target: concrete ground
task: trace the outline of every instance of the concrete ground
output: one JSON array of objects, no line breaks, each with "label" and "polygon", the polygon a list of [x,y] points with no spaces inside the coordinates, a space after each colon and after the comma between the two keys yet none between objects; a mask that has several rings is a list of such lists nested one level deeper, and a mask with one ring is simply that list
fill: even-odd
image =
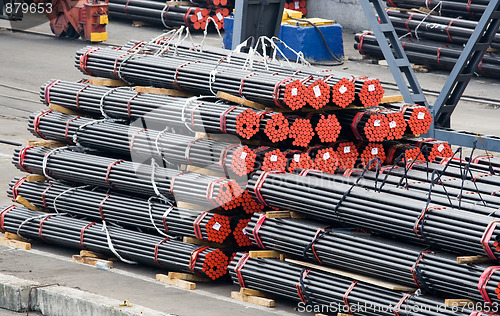
[{"label": "concrete ground", "polygon": [[[234,301],[229,298],[230,291],[238,288],[226,283],[198,284],[198,289],[190,292],[156,283],[154,275],[162,270],[118,263],[115,269],[104,271],[71,262],[71,255],[78,251],[34,243],[32,251],[24,251],[0,246],[0,273],[8,274],[45,284],[56,283],[120,300],[128,299],[132,304],[140,305],[162,312],[183,315],[219,315],[223,313],[238,315],[265,315],[269,314],[294,315],[293,304],[279,301],[276,309],[266,309]],[[27,115],[44,107],[39,101],[38,91],[41,84],[50,79],[79,80],[84,76],[73,66],[75,51],[88,44],[79,40],[72,41],[58,39],[50,36],[49,26],[45,23],[33,28],[39,34],[12,32],[6,29],[0,29],[0,190],[4,191],[12,178],[22,174],[9,163],[14,146],[4,143],[9,142],[24,144],[25,140],[34,138],[27,130]],[[461,102],[452,119],[453,127],[486,134],[500,135],[500,102],[500,81],[478,78],[472,81],[464,94],[478,100]],[[385,82],[394,83],[389,69],[361,59],[358,53],[352,48],[353,34],[344,32],[344,46],[348,59],[345,64],[336,68],[345,72],[376,77]],[[108,30],[110,44],[123,44],[130,39],[147,40],[160,34],[162,29],[151,27],[132,27],[129,22],[111,21]],[[434,72],[417,75],[431,102],[446,80],[447,73]],[[210,34],[208,44],[220,45],[219,39]],[[0,194],[0,205],[11,203],[5,194]],[[13,314],[0,309],[0,316]],[[10,26],[0,19],[0,28]],[[388,89],[387,95],[395,95],[397,91]],[[202,38],[196,35],[198,41]]]}]

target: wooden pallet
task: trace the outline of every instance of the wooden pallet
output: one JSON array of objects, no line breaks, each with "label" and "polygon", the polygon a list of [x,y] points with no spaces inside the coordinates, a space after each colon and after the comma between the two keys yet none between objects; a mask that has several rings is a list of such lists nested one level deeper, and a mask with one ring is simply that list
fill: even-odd
[{"label": "wooden pallet", "polygon": [[486,256],[478,255],[474,256],[465,256],[457,257],[457,263],[460,264],[467,264],[482,263],[493,262],[494,260]]},{"label": "wooden pallet", "polygon": [[479,302],[468,299],[445,299],[445,306],[448,307],[460,307],[473,306],[477,306],[478,303]]},{"label": "wooden pallet", "polygon": [[268,211],[270,212],[266,212],[266,218],[283,218],[287,219],[289,218],[296,219],[300,219],[307,218],[309,217],[305,214],[298,213],[291,211]]},{"label": "wooden pallet", "polygon": [[182,240],[185,243],[195,244],[197,245],[204,246],[208,246],[214,248],[225,249],[233,247],[234,246],[230,243],[219,243],[206,240],[200,239],[197,238],[184,236]]},{"label": "wooden pallet", "polygon": [[194,95],[193,94],[183,91],[171,89],[161,88],[152,87],[140,86],[135,86],[135,91],[139,93],[147,93],[154,94],[171,96],[184,97],[191,97]]},{"label": "wooden pallet", "polygon": [[208,282],[212,280],[198,276],[193,274],[173,272],[168,272],[167,276],[166,274],[156,274],[156,280],[162,283],[168,284],[182,289],[189,290],[196,290],[196,282]]},{"label": "wooden pallet", "polygon": [[42,210],[38,208],[38,207],[34,205],[26,199],[20,195],[17,195],[15,201],[20,204],[27,208],[27,209],[35,211],[42,211]]},{"label": "wooden pallet", "polygon": [[220,177],[226,177],[226,174],[221,170],[211,170],[206,168],[198,167],[190,165],[187,165],[185,169],[186,171],[206,175]]},{"label": "wooden pallet", "polygon": [[54,148],[62,147],[66,146],[66,144],[62,142],[51,140],[27,140],[26,142],[27,146],[38,146]]},{"label": "wooden pallet", "polygon": [[270,295],[261,291],[241,287],[239,291],[231,291],[231,298],[237,300],[265,307],[271,308],[275,307],[275,300],[268,297]]},{"label": "wooden pallet", "polygon": [[0,245],[3,245],[24,250],[31,250],[31,243],[30,243],[25,239],[15,234],[7,232],[0,237]]},{"label": "wooden pallet", "polygon": [[81,250],[79,255],[73,255],[72,258],[73,261],[76,262],[93,266],[95,266],[100,262],[102,262],[106,264],[111,268],[113,268],[113,260],[111,260],[105,256],[101,254],[94,252],[86,250]]},{"label": "wooden pallet", "polygon": [[125,81],[118,79],[101,78],[97,77],[93,77],[89,78],[89,84],[93,85],[104,86],[113,87],[128,86],[128,85]]}]

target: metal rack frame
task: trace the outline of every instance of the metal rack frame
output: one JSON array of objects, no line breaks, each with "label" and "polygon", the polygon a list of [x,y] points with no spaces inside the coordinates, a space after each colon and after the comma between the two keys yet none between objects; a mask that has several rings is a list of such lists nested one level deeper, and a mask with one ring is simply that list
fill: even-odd
[{"label": "metal rack frame", "polygon": [[484,149],[500,152],[500,137],[481,135],[469,132],[450,129],[451,116],[471,79],[493,39],[500,25],[500,0],[491,0],[488,5],[472,35],[463,50],[434,105],[429,105],[424,95],[392,24],[385,10],[385,6],[381,0],[359,0],[364,12],[401,93],[407,103],[426,105],[433,116],[434,121],[426,136],[446,141],[454,145]]}]

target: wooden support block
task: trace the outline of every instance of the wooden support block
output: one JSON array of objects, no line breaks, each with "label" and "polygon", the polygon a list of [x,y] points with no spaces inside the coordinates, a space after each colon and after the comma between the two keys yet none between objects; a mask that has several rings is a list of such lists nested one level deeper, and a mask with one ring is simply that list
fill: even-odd
[{"label": "wooden support block", "polygon": [[471,305],[476,306],[477,302],[469,299],[445,299],[445,306],[448,307],[461,307]]},{"label": "wooden support block", "polygon": [[127,86],[128,84],[122,80],[117,79],[99,78],[95,77],[91,77],[90,79],[89,77],[89,84],[94,85],[103,86],[114,87],[123,86]]},{"label": "wooden support block", "polygon": [[62,147],[68,145],[62,142],[50,140],[27,140],[26,142],[27,146],[40,146],[53,148]]},{"label": "wooden support block", "polygon": [[37,211],[41,211],[39,208],[31,203],[26,199],[20,195],[18,195],[15,200],[18,203],[22,205],[28,209],[30,210]]},{"label": "wooden support block", "polygon": [[484,263],[493,261],[492,259],[486,256],[478,255],[474,256],[465,256],[457,257],[457,263],[460,264],[480,263]]},{"label": "wooden support block", "polygon": [[0,237],[0,245],[3,245],[24,250],[30,250],[31,248],[31,243],[25,242],[18,240],[11,239],[4,237]]},{"label": "wooden support block", "polygon": [[149,24],[143,21],[132,21],[132,25],[133,27],[137,27],[148,26]]},{"label": "wooden support block", "polygon": [[135,86],[135,91],[139,93],[148,93],[153,94],[164,95],[180,97],[191,97],[194,95],[193,94],[183,91],[176,90],[172,89],[159,88],[142,86]]},{"label": "wooden support block", "polygon": [[279,258],[281,254],[280,252],[272,250],[259,250],[255,251],[249,251],[249,257],[252,258]]},{"label": "wooden support block", "polygon": [[179,201],[177,201],[176,204],[177,207],[182,208],[194,210],[203,211],[209,211],[206,206],[204,206],[187,202]]},{"label": "wooden support block", "polygon": [[337,313],[337,316],[353,316],[345,313]]},{"label": "wooden support block", "polygon": [[221,169],[220,171],[203,168],[190,165],[188,165],[186,169],[186,171],[200,174],[213,176],[220,177],[226,177],[226,175]]},{"label": "wooden support block", "polygon": [[44,182],[48,179],[45,176],[41,175],[32,174],[27,176],[26,177],[26,181],[29,182]]},{"label": "wooden support block", "polygon": [[28,240],[20,236],[13,233],[7,232],[5,232],[4,235],[4,237],[8,239],[13,240],[24,242],[28,242]]},{"label": "wooden support block", "polygon": [[395,95],[393,96],[385,96],[382,98],[380,103],[382,104],[395,103],[404,101],[404,99],[402,95]]},{"label": "wooden support block", "polygon": [[50,109],[54,111],[56,111],[64,114],[73,115],[79,115],[79,113],[70,109],[64,107],[51,103],[50,103],[48,107]]},{"label": "wooden support block", "polygon": [[171,278],[167,275],[163,274],[156,274],[156,280],[163,283],[175,286],[182,289],[189,290],[195,290],[196,288],[196,283],[179,279]]},{"label": "wooden support block", "polygon": [[412,65],[412,69],[416,72],[419,73],[428,73],[432,68],[428,66],[424,65]]},{"label": "wooden support block", "polygon": [[168,1],[167,0],[166,5],[181,5],[188,6],[186,5],[191,5],[193,4],[189,1]]},{"label": "wooden support block", "polygon": [[240,288],[240,292],[242,295],[253,296],[264,297],[268,297],[270,296],[266,293],[261,291],[248,288],[242,287]]},{"label": "wooden support block", "polygon": [[206,139],[224,142],[237,143],[241,142],[239,138],[235,136],[227,134],[213,134],[201,132],[196,132],[194,137],[201,139]]},{"label": "wooden support block", "polygon": [[270,212],[266,212],[266,218],[272,219],[272,218],[276,219],[283,218],[288,219],[286,218],[291,218],[291,212],[289,211],[268,211]]},{"label": "wooden support block", "polygon": [[214,248],[219,248],[223,249],[228,248],[232,246],[230,243],[218,243],[206,240],[199,239],[197,238],[184,236],[183,238],[183,242],[186,243],[194,244],[204,246],[208,246]]},{"label": "wooden support block", "polygon": [[388,289],[396,291],[409,292],[413,292],[417,290],[414,288],[380,280],[375,278],[364,276],[354,273],[332,268],[322,266],[310,263],[288,258],[284,261],[288,262],[306,267],[318,270],[345,277],[362,282],[368,283],[374,285]]},{"label": "wooden support block", "polygon": [[73,261],[76,262],[94,266],[99,262],[103,262],[108,264],[110,268],[113,268],[113,262],[108,260],[101,259],[92,257],[83,257],[79,255],[73,255],[72,258]]},{"label": "wooden support block", "polygon": [[241,301],[246,302],[257,305],[270,308],[275,307],[275,302],[273,299],[263,298],[265,297],[253,296],[245,295],[240,292],[236,291],[232,291],[231,294],[231,298]]},{"label": "wooden support block", "polygon": [[290,215],[292,219],[301,219],[308,218],[308,215],[306,214],[294,212],[292,211],[291,213],[290,211]]},{"label": "wooden support block", "polygon": [[88,258],[92,258],[103,259],[104,257],[104,256],[95,252],[87,250],[81,250],[80,252],[80,256],[83,257]]},{"label": "wooden support block", "polygon": [[174,279],[178,279],[186,281],[197,282],[210,282],[211,280],[212,279],[202,277],[192,274],[186,273],[172,272],[168,272],[168,277]]},{"label": "wooden support block", "polygon": [[248,107],[255,109],[261,110],[265,110],[266,108],[265,106],[256,102],[255,102],[235,96],[231,94],[220,91],[217,92],[217,97],[228,101]]}]

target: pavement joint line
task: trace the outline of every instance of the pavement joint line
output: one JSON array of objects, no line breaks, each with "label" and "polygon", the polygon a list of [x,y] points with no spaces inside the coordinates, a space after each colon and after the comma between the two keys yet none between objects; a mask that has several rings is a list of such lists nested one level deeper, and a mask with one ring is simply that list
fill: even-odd
[{"label": "pavement joint line", "polygon": [[[216,299],[223,301],[240,305],[250,308],[256,309],[264,311],[278,315],[287,316],[296,315],[286,311],[270,309],[271,308],[262,307],[249,303],[236,300],[229,297],[230,293],[228,293],[228,297],[212,293],[208,291],[196,289],[197,290],[187,290],[176,287],[171,285],[159,283],[153,278],[147,277],[123,270],[115,268],[113,268],[107,271],[110,272],[129,277],[145,281],[150,283],[163,285],[168,288],[172,288],[186,292],[195,294]],[[35,254],[68,262],[75,263],[72,259],[66,257],[61,255],[49,253],[34,249],[25,252],[27,252]],[[89,266],[82,263],[77,263],[82,265]],[[19,251],[25,251],[24,249]]]}]

